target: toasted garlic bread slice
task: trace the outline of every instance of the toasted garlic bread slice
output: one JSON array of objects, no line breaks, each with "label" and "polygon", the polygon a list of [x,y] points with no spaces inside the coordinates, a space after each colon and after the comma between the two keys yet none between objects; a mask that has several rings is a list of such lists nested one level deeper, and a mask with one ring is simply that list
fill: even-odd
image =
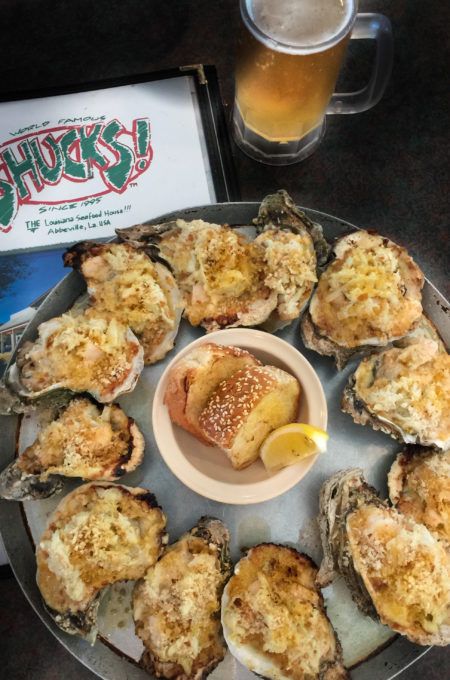
[{"label": "toasted garlic bread slice", "polygon": [[201,431],[199,424],[199,417],[212,393],[218,386],[220,382],[246,366],[257,366],[261,363],[250,353],[237,347],[219,345],[212,343],[205,343],[193,349],[176,363],[169,374],[167,386],[164,397],[164,402],[168,408],[171,420],[193,434],[204,443],[209,443]]},{"label": "toasted garlic bread slice", "polygon": [[48,497],[61,488],[60,480],[56,477],[53,485],[51,477],[56,474],[65,477],[80,477],[86,480],[102,480],[113,481],[132,471],[142,462],[144,451],[144,439],[133,419],[128,417],[119,406],[113,405],[100,407],[85,397],[73,400],[47,424],[43,426],[34,443],[25,449],[18,459],[5,469],[0,475],[0,497],[13,500],[21,500]]},{"label": "toasted garlic bread slice", "polygon": [[107,586],[121,580],[135,580],[143,577],[149,567],[155,563],[168,539],[165,531],[166,519],[153,494],[144,489],[97,482],[80,486],[62,500],[51,517],[37,548],[37,582],[48,611],[60,628],[69,633],[80,635],[94,642],[96,635],[97,612],[102,592]]},{"label": "toasted garlic bread slice", "polygon": [[363,580],[381,621],[413,642],[422,645],[446,645],[450,643],[450,560],[443,547],[430,533],[426,527],[400,514],[393,508],[377,507],[373,505],[363,505],[348,515],[346,524],[349,544],[354,565]]},{"label": "toasted garlic bread slice", "polygon": [[269,680],[295,680],[315,679],[337,680],[349,677],[342,663],[341,647],[325,611],[323,597],[315,585],[316,567],[309,557],[291,548],[272,544],[261,544],[251,549],[236,565],[234,574],[225,588],[222,599],[222,622],[225,639],[232,654],[251,671]]},{"label": "toasted garlic bread slice", "polygon": [[257,459],[262,442],[272,430],[295,420],[297,416],[300,394],[300,385],[294,377],[281,369],[271,366],[250,366],[235,373],[229,378],[221,382],[210,398],[200,416],[199,423],[205,437],[226,452],[234,469],[245,468]]},{"label": "toasted garlic bread slice", "polygon": [[167,548],[156,564],[148,570],[144,578],[136,584],[133,599],[133,609],[137,635],[143,640],[146,650],[140,660],[145,669],[159,677],[175,680],[199,680],[206,677],[224,657],[226,649],[223,638],[220,621],[220,604],[223,588],[232,571],[228,551],[229,534],[223,523],[214,518],[202,517],[196,526]]},{"label": "toasted garlic bread slice", "polygon": [[383,346],[406,335],[418,323],[422,313],[421,292],[424,281],[422,272],[405,250],[385,237],[362,230],[340,238],[332,250],[334,256],[321,276],[310,302],[309,310],[303,319],[301,327],[303,339],[307,347],[325,355],[333,356],[339,368],[343,367],[350,357],[356,352],[369,350],[374,346]]},{"label": "toasted garlic bread slice", "polygon": [[115,319],[132,330],[136,335],[144,349],[144,360],[146,364],[151,364],[162,358],[172,349],[178,329],[182,311],[181,297],[175,280],[168,268],[157,262],[152,262],[150,258],[143,250],[139,250],[128,244],[82,242],[69,249],[64,256],[64,264],[79,270],[87,282],[90,306],[85,312],[86,316],[99,316],[109,319]]},{"label": "toasted garlic bread slice", "polygon": [[8,371],[6,378],[7,385],[21,397],[36,399],[56,390],[68,390],[74,392],[88,392],[99,402],[104,403],[111,402],[121,394],[132,391],[143,368],[143,350],[137,339],[130,329],[113,319],[109,320],[102,318],[88,318],[83,314],[74,316],[69,313],[49,320],[41,324],[38,329],[38,337],[35,342],[26,342],[18,352],[17,361]]},{"label": "toasted garlic bread slice", "polygon": [[399,453],[388,474],[388,483],[390,500],[399,512],[426,526],[435,537],[443,543],[444,547],[450,552],[450,450],[443,452],[417,446],[409,446]]}]

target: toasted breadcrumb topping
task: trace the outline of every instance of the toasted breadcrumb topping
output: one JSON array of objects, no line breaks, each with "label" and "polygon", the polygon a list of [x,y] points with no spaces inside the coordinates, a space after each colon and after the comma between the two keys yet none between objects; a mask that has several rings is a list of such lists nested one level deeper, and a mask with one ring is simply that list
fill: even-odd
[{"label": "toasted breadcrumb topping", "polygon": [[238,564],[226,588],[223,611],[224,628],[228,641],[249,660],[249,667],[260,673],[256,659],[263,657],[266,671],[270,668],[271,674],[266,677],[299,679],[319,677],[322,667],[328,662],[331,666],[337,659],[338,653],[334,632],[323,608],[321,596],[313,583],[317,570],[302,556],[282,546],[261,545],[251,550]]},{"label": "toasted breadcrumb topping", "polygon": [[[395,465],[396,476],[395,483],[399,485],[394,498],[391,498],[400,512],[425,525],[435,537],[443,541],[445,546],[450,550],[450,451],[445,452],[431,452],[420,455],[406,456],[401,454]],[[391,492],[391,472],[389,478]]]},{"label": "toasted breadcrumb topping", "polygon": [[355,392],[371,412],[386,419],[399,427],[406,433],[420,436],[421,443],[429,445],[434,444],[445,449],[450,442],[450,355],[441,353],[437,342],[427,339],[419,339],[403,349],[394,348],[386,351],[379,355],[373,355],[363,360],[355,372]]},{"label": "toasted breadcrumb topping", "polygon": [[125,487],[92,485],[81,487],[63,502],[63,509],[56,512],[52,522],[44,533],[38,549],[38,564],[43,563],[50,572],[50,578],[40,586],[46,600],[51,606],[52,598],[58,596],[58,589],[62,586],[66,600],[65,607],[69,609],[70,601],[82,601],[106,585],[119,580],[140,578],[156,560],[161,550],[161,535],[166,522],[160,508],[150,508],[145,499],[140,499],[138,494],[134,495]]},{"label": "toasted breadcrumb topping", "polygon": [[41,430],[34,444],[27,448],[19,458],[18,464],[21,469],[31,474],[40,474],[44,481],[50,474],[61,474],[65,476],[76,476],[92,479],[117,478],[121,473],[126,471],[126,465],[131,454],[132,440],[130,429],[132,422],[117,405],[106,406],[101,409],[87,399],[73,399],[59,417]]},{"label": "toasted breadcrumb topping", "polygon": [[337,255],[321,276],[311,304],[310,313],[314,323],[322,333],[341,346],[354,347],[367,343],[386,344],[389,340],[404,336],[420,318],[422,311],[420,290],[423,284],[423,276],[415,263],[407,254],[405,250],[385,238],[365,232],[358,232],[345,240]]},{"label": "toasted breadcrumb topping", "polygon": [[24,345],[22,352],[21,382],[28,391],[35,392],[61,384],[68,389],[75,391],[91,391],[97,388],[100,393],[107,393],[126,380],[133,368],[133,361],[140,352],[139,344],[127,327],[119,323],[115,319],[89,318],[83,315],[75,316],[65,314],[39,325],[39,337],[34,343]]},{"label": "toasted breadcrumb topping", "polygon": [[220,569],[219,550],[217,546],[191,536],[186,536],[167,549],[162,558],[147,573],[144,580],[137,588],[134,599],[134,615],[137,633],[158,663],[171,663],[180,665],[187,677],[194,677],[193,668],[197,666],[205,666],[214,659],[223,657],[224,651],[218,614],[220,610],[220,595],[225,577]]},{"label": "toasted breadcrumb topping", "polygon": [[156,266],[144,252],[136,250],[128,244],[106,244],[96,248],[96,252],[100,250],[100,254],[85,256],[81,268],[82,273],[87,282],[91,305],[85,312],[86,316],[98,316],[108,319],[113,319],[129,327],[140,337],[150,353],[166,333],[174,328],[176,322],[175,315],[165,291],[161,284],[161,278]]},{"label": "toasted breadcrumb topping", "polygon": [[449,622],[450,590],[450,562],[443,548],[433,537],[425,527],[408,519],[391,509],[365,505],[351,513],[347,520],[347,528],[354,564],[363,579],[382,621],[394,628],[414,636],[422,632],[435,634]]},{"label": "toasted breadcrumb topping", "polygon": [[[254,324],[261,323],[267,317],[271,310],[266,311],[264,304],[271,292],[264,282],[264,249],[235,230],[223,225],[211,224],[198,220],[187,222],[177,219],[177,227],[162,238],[159,245],[162,256],[168,261],[172,268],[185,299],[187,316],[191,324],[198,325],[205,319],[223,317],[225,322],[218,325],[229,325],[241,314],[256,314]],[[252,309],[261,300],[262,310]],[[276,305],[276,298],[273,298],[272,310]],[[258,314],[262,314],[262,318],[258,319]]]},{"label": "toasted breadcrumb topping", "polygon": [[317,279],[316,271],[317,261],[313,240],[307,232],[301,235],[282,230],[268,230],[261,233],[254,241],[264,248],[265,284],[279,294],[278,311],[281,319],[289,320],[297,317],[310,294]]}]

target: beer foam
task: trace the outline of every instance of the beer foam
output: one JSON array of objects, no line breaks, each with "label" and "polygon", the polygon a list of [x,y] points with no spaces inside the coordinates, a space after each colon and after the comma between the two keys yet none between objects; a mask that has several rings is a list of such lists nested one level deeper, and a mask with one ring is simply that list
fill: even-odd
[{"label": "beer foam", "polygon": [[254,24],[266,35],[276,41],[295,47],[313,47],[331,39],[340,33],[349,20],[355,3],[349,0],[247,0],[246,5]]}]

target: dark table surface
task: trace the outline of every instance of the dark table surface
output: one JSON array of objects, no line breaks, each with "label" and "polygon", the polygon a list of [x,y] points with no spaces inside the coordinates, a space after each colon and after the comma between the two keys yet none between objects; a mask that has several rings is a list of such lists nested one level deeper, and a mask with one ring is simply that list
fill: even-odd
[{"label": "dark table surface", "polygon": [[[380,11],[392,19],[395,41],[395,55],[392,78],[382,101],[373,110],[355,116],[329,116],[327,133],[319,150],[303,163],[279,169],[255,163],[233,148],[236,171],[243,200],[256,200],[278,188],[286,188],[300,205],[331,213],[359,226],[378,230],[406,246],[428,276],[448,298],[450,294],[449,272],[450,256],[448,225],[450,187],[448,154],[449,142],[448,122],[449,118],[450,4],[429,0],[361,0],[360,11]],[[0,63],[0,94],[126,75],[195,63],[215,63],[228,116],[233,96],[234,35],[238,19],[238,0],[72,0],[1,0],[2,56]],[[68,653],[47,630],[30,607],[12,576],[0,580],[0,678],[36,680],[93,680],[95,676]],[[361,41],[351,49],[341,84],[349,90],[361,86],[368,77],[372,55],[371,45]],[[450,678],[447,650],[436,648],[401,675],[402,680]]]}]

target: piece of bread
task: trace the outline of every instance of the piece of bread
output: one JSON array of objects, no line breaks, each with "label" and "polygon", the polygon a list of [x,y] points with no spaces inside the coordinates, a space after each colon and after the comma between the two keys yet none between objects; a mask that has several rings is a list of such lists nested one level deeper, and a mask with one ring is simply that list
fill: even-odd
[{"label": "piece of bread", "polygon": [[234,469],[244,469],[258,458],[260,446],[269,433],[275,429],[296,420],[301,389],[297,380],[287,372],[272,366],[250,366],[235,373],[229,378],[221,382],[202,412],[199,421],[204,436],[226,452]]},{"label": "piece of bread", "polygon": [[212,343],[205,343],[195,348],[180,360],[170,372],[164,398],[164,403],[168,408],[170,417],[172,421],[191,433],[204,443],[210,443],[201,430],[198,423],[200,415],[211,395],[220,383],[237,371],[247,366],[260,366],[259,360],[247,351],[234,346],[224,346]]}]

